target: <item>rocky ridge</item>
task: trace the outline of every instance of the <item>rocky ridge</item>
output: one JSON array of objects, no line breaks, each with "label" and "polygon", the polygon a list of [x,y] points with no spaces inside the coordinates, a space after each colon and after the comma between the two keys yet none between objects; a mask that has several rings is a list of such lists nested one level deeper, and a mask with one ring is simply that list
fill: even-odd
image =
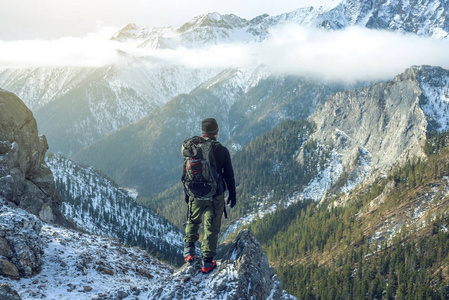
[{"label": "rocky ridge", "polygon": [[[4,204],[1,209],[3,215],[15,218],[27,218],[38,221],[36,227],[41,228],[39,236],[34,240],[38,241],[40,257],[32,262],[39,262],[40,272],[20,279],[2,274],[0,276],[4,285],[0,287],[0,295],[7,295],[17,299],[93,299],[189,299],[201,297],[205,299],[217,299],[217,297],[228,297],[225,299],[296,299],[283,290],[281,281],[275,274],[254,235],[248,231],[241,232],[215,271],[207,275],[201,274],[199,261],[176,270],[153,258],[140,249],[124,247],[116,240],[101,236],[85,234],[71,230],[40,223],[37,218],[19,209]],[[9,222],[2,222],[0,230],[15,227]],[[22,226],[16,226],[18,231],[27,229]]]},{"label": "rocky ridge", "polygon": [[[449,72],[439,67],[421,66],[415,66],[410,68],[390,81],[377,84],[367,88],[341,92],[336,94],[314,112],[309,118],[318,127],[310,139],[315,141],[323,147],[332,149],[332,159],[328,163],[328,167],[321,172],[322,181],[327,180],[331,182],[323,189],[319,182],[311,182],[308,188],[315,184],[322,189],[320,193],[311,194],[307,191],[302,193],[300,197],[311,197],[315,200],[319,201],[327,189],[333,189],[348,191],[365,180],[372,179],[380,174],[384,174],[397,164],[417,158],[426,158],[422,146],[425,141],[428,130],[447,130],[446,119],[441,120],[440,115],[436,111],[447,111],[449,104],[444,92],[447,88],[446,84],[449,77]],[[300,163],[304,160],[307,153],[301,151],[297,159]],[[346,178],[336,186],[340,178]]]},{"label": "rocky ridge", "polygon": [[165,280],[158,289],[151,290],[148,295],[150,299],[190,299],[194,298],[209,299],[255,299],[259,300],[266,299],[297,299],[283,290],[281,281],[274,271],[269,265],[266,255],[263,253],[260,245],[252,233],[248,230],[244,230],[239,233],[235,241],[231,246],[228,252],[218,264],[217,269],[206,275],[201,273],[201,265],[200,260],[196,260],[194,263],[185,265],[179,270]]}]

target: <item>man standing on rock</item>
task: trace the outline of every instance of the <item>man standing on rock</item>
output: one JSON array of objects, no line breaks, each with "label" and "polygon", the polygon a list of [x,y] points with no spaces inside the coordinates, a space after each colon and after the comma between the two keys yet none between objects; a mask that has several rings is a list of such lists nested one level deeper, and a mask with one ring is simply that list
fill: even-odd
[{"label": "man standing on rock", "polygon": [[185,243],[184,252],[185,261],[190,263],[195,260],[195,243],[199,238],[198,231],[204,215],[204,236],[201,248],[203,254],[202,267],[202,273],[210,273],[217,266],[213,258],[216,254],[217,243],[221,225],[221,220],[223,213],[226,215],[226,210],[224,196],[226,189],[229,191],[228,203],[232,209],[236,203],[236,196],[234,175],[230,155],[228,149],[216,141],[218,134],[218,125],[215,119],[209,118],[202,121],[202,137],[197,136],[185,141],[182,146],[182,151],[184,158],[184,168],[182,177],[185,193],[185,200],[188,206],[188,218],[185,231],[186,233],[184,239]]}]

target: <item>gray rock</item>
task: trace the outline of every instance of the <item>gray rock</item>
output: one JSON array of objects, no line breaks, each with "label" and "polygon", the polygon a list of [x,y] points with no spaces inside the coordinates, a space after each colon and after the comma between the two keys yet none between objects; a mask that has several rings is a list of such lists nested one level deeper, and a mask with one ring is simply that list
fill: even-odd
[{"label": "gray rock", "polygon": [[13,252],[8,242],[5,238],[0,237],[0,256],[3,256],[8,258],[12,258],[13,254]]},{"label": "gray rock", "polygon": [[19,295],[16,290],[13,289],[11,285],[7,284],[0,284],[0,299],[5,300],[22,300],[22,299]]},{"label": "gray rock", "polygon": [[0,275],[17,279],[19,278],[19,272],[17,268],[8,258],[0,257]]},{"label": "gray rock", "polygon": [[149,299],[257,299],[297,299],[283,290],[282,284],[278,276],[276,276],[272,267],[270,267],[266,256],[263,252],[259,243],[251,231],[245,230],[239,233],[235,241],[221,262],[218,261],[218,268],[209,274],[201,274],[201,261],[197,260],[191,264],[186,264],[165,281],[161,283],[160,287],[150,292]]},{"label": "gray rock", "polygon": [[38,136],[37,125],[32,113],[18,97],[7,91],[0,89],[0,197],[17,205],[47,222],[54,223],[72,228],[74,226],[61,215],[60,208],[63,199],[56,190],[52,174],[44,160],[48,147],[45,135]]},{"label": "gray rock", "polygon": [[0,199],[0,240],[8,257],[0,258],[0,272],[2,275],[14,278],[23,277],[29,277],[39,272],[42,264],[43,244],[39,235],[42,227],[42,222],[36,216],[32,215],[21,209],[16,209],[5,206]]}]

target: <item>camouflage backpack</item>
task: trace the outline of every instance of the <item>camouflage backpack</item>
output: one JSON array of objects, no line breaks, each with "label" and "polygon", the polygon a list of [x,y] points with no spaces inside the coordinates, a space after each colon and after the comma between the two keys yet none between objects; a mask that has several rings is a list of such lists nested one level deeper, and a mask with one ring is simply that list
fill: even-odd
[{"label": "camouflage backpack", "polygon": [[191,197],[203,200],[212,200],[217,191],[219,177],[213,151],[213,146],[218,142],[211,139],[195,136],[184,141],[182,145],[182,154],[184,158],[184,167],[183,174],[181,179],[184,187],[185,193]]}]

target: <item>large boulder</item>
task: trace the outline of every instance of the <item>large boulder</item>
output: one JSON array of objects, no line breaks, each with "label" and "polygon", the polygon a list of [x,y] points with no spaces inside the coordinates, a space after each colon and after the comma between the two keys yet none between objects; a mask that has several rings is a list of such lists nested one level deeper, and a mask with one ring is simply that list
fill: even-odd
[{"label": "large boulder", "polygon": [[60,208],[63,199],[56,190],[52,173],[44,160],[48,146],[45,136],[39,136],[37,125],[32,113],[18,97],[7,91],[0,89],[0,196],[42,219],[47,222],[60,224],[69,227],[73,226],[61,215]]},{"label": "large boulder", "polygon": [[148,297],[151,299],[253,299],[257,300],[274,299],[297,299],[283,290],[281,279],[274,272],[273,268],[269,266],[268,260],[259,243],[251,231],[243,230],[239,234],[227,253],[221,261],[218,261],[218,268],[211,273],[206,275],[201,273],[201,266],[200,259],[191,264],[186,264],[164,282],[159,289],[153,290]]},{"label": "large boulder", "polygon": [[42,222],[35,216],[28,213],[24,210],[10,207],[0,199],[0,275],[14,278],[25,277],[29,277],[39,272],[42,264],[43,244],[39,234],[42,227]]}]

